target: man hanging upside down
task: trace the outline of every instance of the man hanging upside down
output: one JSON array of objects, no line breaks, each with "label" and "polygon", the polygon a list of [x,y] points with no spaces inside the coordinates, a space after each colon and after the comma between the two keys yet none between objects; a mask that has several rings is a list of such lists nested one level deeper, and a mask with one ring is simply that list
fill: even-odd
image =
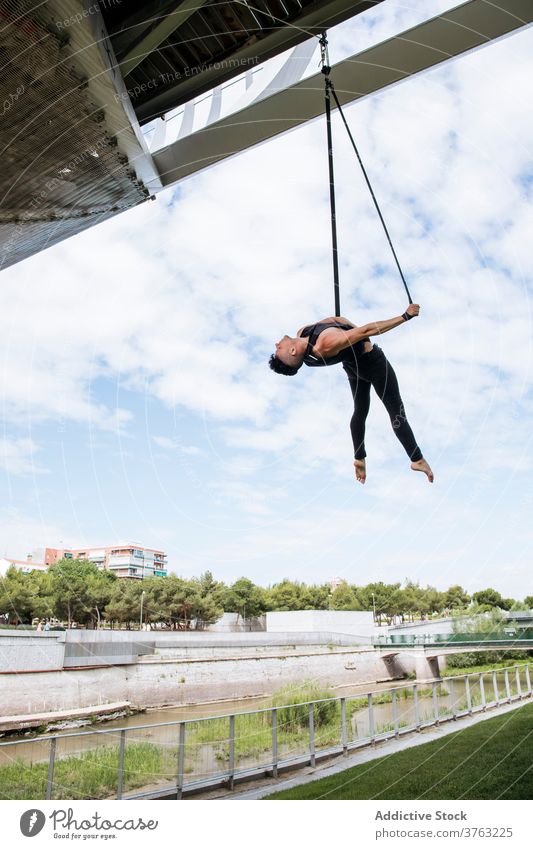
[{"label": "man hanging upside down", "polygon": [[324,319],[317,323],[300,328],[295,337],[284,336],[275,346],[276,350],[269,360],[270,367],[279,374],[295,375],[303,363],[309,366],[330,366],[341,362],[348,377],[354,401],[354,412],[350,423],[355,455],[354,465],[357,480],[364,484],[366,477],[365,425],[370,405],[370,389],[372,385],[389,414],[394,431],[411,460],[411,469],[424,472],[431,483],[434,479],[433,472],[423,456],[406,417],[395,372],[379,346],[372,344],[369,337],[380,335],[399,326],[419,314],[420,308],[418,304],[410,304],[403,315],[385,321],[371,322],[361,327],[357,327],[345,318],[336,316]]}]

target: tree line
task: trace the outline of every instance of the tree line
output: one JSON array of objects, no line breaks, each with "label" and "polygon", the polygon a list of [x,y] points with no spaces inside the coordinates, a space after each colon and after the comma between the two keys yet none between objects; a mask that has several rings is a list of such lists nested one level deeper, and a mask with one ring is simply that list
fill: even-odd
[{"label": "tree line", "polygon": [[210,570],[195,578],[185,578],[172,574],[165,577],[151,577],[143,580],[119,579],[110,571],[102,570],[87,560],[62,559],[44,572],[34,570],[26,574],[11,566],[0,581],[0,613],[4,624],[30,623],[35,619],[60,621],[70,626],[74,623],[97,628],[103,623],[132,626],[141,622],[148,624],[161,623],[172,629],[203,628],[217,621],[224,612],[234,612],[247,621],[268,611],[321,610],[373,610],[378,624],[407,621],[438,615],[451,615],[462,611],[470,613],[494,610],[523,610],[533,608],[533,595],[521,600],[506,598],[490,587],[469,595],[459,584],[442,591],[406,579],[404,584],[376,582],[360,586],[343,581],[332,590],[329,584],[309,584],[287,579],[263,588],[244,576],[230,584],[215,580]]}]

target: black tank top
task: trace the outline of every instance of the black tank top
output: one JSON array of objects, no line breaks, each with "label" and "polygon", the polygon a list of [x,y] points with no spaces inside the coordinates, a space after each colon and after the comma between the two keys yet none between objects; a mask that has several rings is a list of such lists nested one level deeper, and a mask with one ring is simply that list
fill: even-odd
[{"label": "black tank top", "polygon": [[319,322],[313,325],[308,325],[301,330],[300,337],[309,338],[308,348],[304,360],[305,364],[309,366],[328,366],[351,360],[352,361],[364,353],[364,343],[371,340],[366,337],[351,346],[344,349],[332,357],[325,358],[321,357],[317,357],[310,352],[316,343],[319,336],[325,329],[333,327],[344,330],[352,330],[353,326],[337,321],[332,322]]}]

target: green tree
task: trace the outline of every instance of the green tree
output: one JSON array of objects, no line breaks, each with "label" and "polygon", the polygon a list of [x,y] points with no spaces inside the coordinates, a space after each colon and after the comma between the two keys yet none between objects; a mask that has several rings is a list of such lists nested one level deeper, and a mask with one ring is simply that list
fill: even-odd
[{"label": "green tree", "polygon": [[430,614],[441,614],[446,607],[446,594],[431,586],[427,586],[424,592],[428,608]]},{"label": "green tree", "polygon": [[533,595],[529,595],[524,598],[524,603],[526,606],[526,608],[530,610],[533,609]]},{"label": "green tree", "polygon": [[485,606],[487,608],[501,607],[503,600],[501,594],[492,588],[487,588],[473,593],[472,598],[473,602],[477,605]]},{"label": "green tree", "polygon": [[211,595],[203,596],[199,595],[194,611],[194,617],[196,621],[196,629],[200,630],[211,624],[213,624],[220,619],[224,612],[223,608],[218,604],[215,597]]},{"label": "green tree", "polygon": [[330,601],[330,609],[335,610],[361,610],[362,606],[353,587],[349,585],[346,581],[342,581],[331,594]]},{"label": "green tree", "polygon": [[444,594],[444,607],[450,609],[462,609],[467,607],[471,599],[467,592],[459,585],[451,585]]},{"label": "green tree", "polygon": [[87,611],[86,622],[88,618],[94,627],[99,628],[103,617],[103,613],[112,596],[115,585],[118,579],[116,575],[110,570],[99,570],[92,572],[88,575],[87,582]]},{"label": "green tree", "polygon": [[272,586],[269,591],[268,596],[268,609],[276,611],[283,611],[300,610],[305,609],[305,585],[285,578],[279,583]]},{"label": "green tree", "polygon": [[104,613],[105,617],[108,621],[131,625],[134,622],[139,622],[140,616],[141,593],[146,582],[148,581],[141,581],[125,579],[118,579],[112,589],[109,601],[107,602]]},{"label": "green tree", "polygon": [[34,597],[32,591],[30,576],[23,573],[14,566],[10,566],[6,571],[5,575],[0,578],[0,613],[6,615],[9,624],[17,624],[31,621]]},{"label": "green tree", "polygon": [[228,588],[223,582],[215,580],[211,572],[207,570],[197,579],[193,579],[197,585],[200,594],[202,598],[211,597],[216,605],[223,608],[224,599]]},{"label": "green tree", "polygon": [[305,586],[302,592],[301,599],[303,605],[303,609],[324,610],[328,609],[331,596],[331,590],[328,584],[321,585],[315,585]]},{"label": "green tree", "polygon": [[189,629],[191,620],[195,618],[195,612],[197,608],[199,600],[199,595],[196,588],[192,582],[176,576],[172,575],[164,579],[166,585],[165,589],[169,607],[170,620],[173,628],[180,628]]},{"label": "green tree", "polygon": [[52,590],[52,579],[49,571],[40,572],[42,571],[33,570],[30,574],[30,583],[32,595],[31,605],[32,617],[51,619],[56,615],[54,603],[54,598]]},{"label": "green tree", "polygon": [[215,581],[210,571],[206,571],[197,579],[192,579],[192,583],[196,590],[197,599],[194,611],[196,622],[196,628],[201,629],[216,622],[223,614],[224,610],[224,602],[226,595],[228,589],[224,583]]},{"label": "green tree", "polygon": [[402,596],[400,592],[400,583],[386,584],[380,581],[368,584],[357,589],[357,595],[362,605],[362,609],[372,611],[375,609],[377,622],[381,625],[382,617],[384,617],[389,621],[404,609]]},{"label": "green tree", "polygon": [[238,613],[244,619],[248,619],[256,617],[264,613],[267,608],[267,599],[265,591],[260,587],[256,585],[248,578],[242,577],[229,587],[225,596],[224,605],[225,610]]},{"label": "green tree", "polygon": [[86,560],[63,558],[49,568],[52,605],[57,617],[66,620],[70,629],[73,621],[80,621],[85,622],[91,609],[90,585],[91,579],[96,578],[99,571],[96,565]]},{"label": "green tree", "polygon": [[511,612],[514,611],[525,611],[525,612],[529,611],[529,607],[524,602],[516,600],[515,600],[510,608]]}]

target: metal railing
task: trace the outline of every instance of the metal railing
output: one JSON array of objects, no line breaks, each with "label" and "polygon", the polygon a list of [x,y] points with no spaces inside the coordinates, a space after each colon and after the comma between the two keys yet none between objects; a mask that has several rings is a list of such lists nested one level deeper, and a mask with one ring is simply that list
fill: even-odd
[{"label": "metal railing", "polygon": [[363,694],[324,699],[204,718],[37,737],[25,740],[0,743],[0,792],[3,798],[47,799],[134,798],[182,797],[184,793],[224,784],[231,788],[239,778],[267,775],[277,776],[280,769],[316,764],[318,758],[329,757],[432,726],[533,696],[529,664],[514,666],[438,679],[425,686],[419,683],[405,684]]},{"label": "metal railing", "polygon": [[527,643],[533,644],[533,628],[523,628],[509,629],[505,633],[499,632],[446,633],[406,634],[382,634],[372,638],[372,643],[375,647],[392,646],[415,646],[442,647],[459,645],[477,646],[484,644],[496,645],[506,647],[520,645]]}]

